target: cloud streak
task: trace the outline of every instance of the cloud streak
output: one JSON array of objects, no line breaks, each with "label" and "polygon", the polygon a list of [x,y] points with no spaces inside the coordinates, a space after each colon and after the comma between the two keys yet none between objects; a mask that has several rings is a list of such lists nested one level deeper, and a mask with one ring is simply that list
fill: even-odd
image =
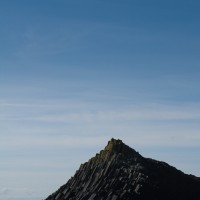
[{"label": "cloud streak", "polygon": [[16,198],[22,198],[27,197],[32,198],[35,194],[34,195],[35,191],[25,188],[13,188],[4,186],[0,186],[0,198],[1,200],[6,199],[4,200],[15,197]]},{"label": "cloud streak", "polygon": [[[134,139],[135,143],[143,145],[165,145],[169,146],[182,145],[198,145],[200,138],[198,133],[200,117],[200,103],[192,103],[173,105],[159,104],[142,104],[135,106],[119,108],[115,107],[108,108],[103,105],[87,104],[78,102],[70,103],[66,102],[61,104],[59,103],[35,104],[5,104],[0,104],[2,111],[0,115],[0,121],[4,122],[1,135],[2,139],[0,143],[3,146],[19,146],[21,145],[30,146],[34,145],[39,146],[66,146],[70,147],[83,146],[91,146],[105,143],[111,137],[121,137],[129,141]],[[77,140],[78,137],[82,139]]]},{"label": "cloud streak", "polygon": [[92,105],[77,103],[71,104],[67,103],[62,105],[58,104],[0,104],[0,107],[4,108],[7,107],[5,114],[2,112],[0,115],[0,120],[34,120],[52,122],[69,122],[73,123],[80,122],[110,121],[121,121],[144,120],[200,120],[200,103],[182,104],[176,105],[154,104],[147,104],[135,106],[120,108],[104,108],[104,106]]}]

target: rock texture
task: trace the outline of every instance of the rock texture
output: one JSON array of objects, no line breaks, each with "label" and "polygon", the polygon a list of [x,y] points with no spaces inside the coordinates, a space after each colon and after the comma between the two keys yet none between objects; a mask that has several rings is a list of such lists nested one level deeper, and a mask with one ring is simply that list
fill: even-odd
[{"label": "rock texture", "polygon": [[191,175],[187,175],[166,163],[143,157],[133,149],[132,149],[126,145],[120,140],[111,139],[105,149],[85,163],[81,165],[79,169],[69,181],[45,200],[148,200],[200,200],[200,178]]}]

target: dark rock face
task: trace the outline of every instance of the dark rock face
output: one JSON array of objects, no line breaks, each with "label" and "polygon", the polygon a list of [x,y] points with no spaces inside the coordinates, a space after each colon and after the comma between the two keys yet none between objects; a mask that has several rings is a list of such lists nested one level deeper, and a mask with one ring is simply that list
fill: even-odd
[{"label": "dark rock face", "polygon": [[200,178],[191,175],[187,175],[166,163],[142,157],[140,154],[126,145],[120,140],[111,139],[105,149],[85,163],[81,165],[79,169],[69,181],[45,200],[148,200],[200,200]]}]

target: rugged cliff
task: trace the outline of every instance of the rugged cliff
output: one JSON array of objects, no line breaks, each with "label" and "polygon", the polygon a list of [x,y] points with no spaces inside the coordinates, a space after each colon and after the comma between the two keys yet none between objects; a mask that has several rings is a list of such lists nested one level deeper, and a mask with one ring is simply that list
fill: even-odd
[{"label": "rugged cliff", "polygon": [[143,157],[133,149],[132,149],[126,145],[120,140],[111,139],[105,149],[85,163],[81,165],[73,177],[64,185],[54,193],[49,196],[46,200],[120,200],[176,200],[200,200],[200,179],[191,175],[187,175],[166,163]]}]

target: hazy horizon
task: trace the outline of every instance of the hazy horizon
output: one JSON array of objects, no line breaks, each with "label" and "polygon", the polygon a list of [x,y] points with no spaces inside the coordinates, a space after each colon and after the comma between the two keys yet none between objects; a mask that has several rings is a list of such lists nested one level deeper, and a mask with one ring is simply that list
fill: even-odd
[{"label": "hazy horizon", "polygon": [[190,2],[177,0],[162,1],[106,0],[17,0],[0,1],[1,25],[0,36],[1,42],[0,53],[0,149],[1,155],[0,178],[0,200],[31,199],[45,198],[72,177],[81,164],[100,151],[112,137],[118,138],[144,156],[167,162],[186,173],[200,176],[200,92],[199,88],[200,82],[200,2],[196,0]]}]

